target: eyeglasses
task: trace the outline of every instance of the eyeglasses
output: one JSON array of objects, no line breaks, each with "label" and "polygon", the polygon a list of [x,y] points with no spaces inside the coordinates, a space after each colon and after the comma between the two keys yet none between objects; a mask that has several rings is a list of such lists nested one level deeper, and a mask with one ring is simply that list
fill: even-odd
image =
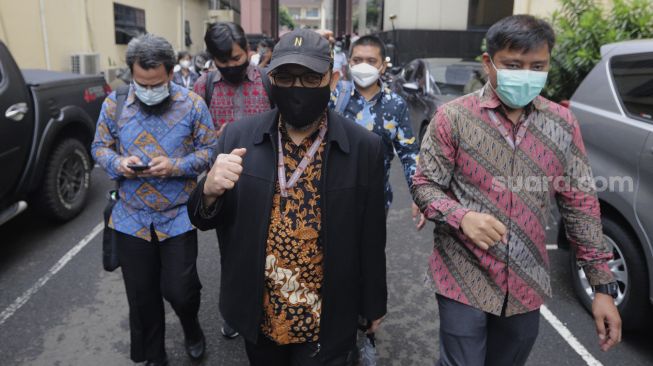
[{"label": "eyeglasses", "polygon": [[283,87],[292,87],[297,79],[299,79],[300,83],[303,87],[311,88],[315,88],[320,86],[324,78],[324,74],[317,73],[313,72],[307,72],[300,75],[296,75],[288,72],[277,72],[270,75],[274,81],[276,86]]}]

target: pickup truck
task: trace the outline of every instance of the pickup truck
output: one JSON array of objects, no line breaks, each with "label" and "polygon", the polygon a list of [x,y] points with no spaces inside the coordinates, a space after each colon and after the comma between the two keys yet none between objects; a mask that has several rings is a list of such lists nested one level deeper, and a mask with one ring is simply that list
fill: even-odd
[{"label": "pickup truck", "polygon": [[20,70],[4,43],[0,42],[0,168],[0,225],[24,211],[29,205],[35,207],[38,213],[59,221],[66,221],[78,215],[85,206],[93,165],[89,149],[102,103],[110,89],[101,75],[89,76],[41,70]]}]

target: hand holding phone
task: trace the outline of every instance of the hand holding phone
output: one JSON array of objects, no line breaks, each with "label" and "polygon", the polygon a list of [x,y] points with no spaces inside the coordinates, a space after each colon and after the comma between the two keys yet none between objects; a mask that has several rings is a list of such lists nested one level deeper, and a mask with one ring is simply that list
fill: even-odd
[{"label": "hand holding phone", "polygon": [[127,167],[132,170],[136,172],[141,172],[148,169],[149,167],[149,165],[145,164],[128,164]]}]

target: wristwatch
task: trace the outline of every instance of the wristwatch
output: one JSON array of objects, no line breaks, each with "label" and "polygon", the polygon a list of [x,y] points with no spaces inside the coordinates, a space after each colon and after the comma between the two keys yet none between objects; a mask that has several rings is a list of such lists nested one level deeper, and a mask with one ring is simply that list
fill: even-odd
[{"label": "wristwatch", "polygon": [[609,295],[613,297],[613,298],[617,298],[619,289],[617,282],[611,282],[611,283],[593,286],[592,287],[594,293],[601,293]]}]

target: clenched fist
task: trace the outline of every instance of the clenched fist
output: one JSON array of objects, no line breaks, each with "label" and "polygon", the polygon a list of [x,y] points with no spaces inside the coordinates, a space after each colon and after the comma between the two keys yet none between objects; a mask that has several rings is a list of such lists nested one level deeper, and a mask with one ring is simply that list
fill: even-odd
[{"label": "clenched fist", "polygon": [[246,148],[238,148],[227,154],[219,154],[213,166],[207,175],[203,191],[205,205],[209,206],[227,190],[232,189],[238,180],[243,169],[242,164],[246,152]]},{"label": "clenched fist", "polygon": [[499,241],[504,240],[507,232],[506,226],[492,215],[469,211],[463,218],[460,225],[463,232],[473,243],[483,250],[487,250],[498,243]]}]

